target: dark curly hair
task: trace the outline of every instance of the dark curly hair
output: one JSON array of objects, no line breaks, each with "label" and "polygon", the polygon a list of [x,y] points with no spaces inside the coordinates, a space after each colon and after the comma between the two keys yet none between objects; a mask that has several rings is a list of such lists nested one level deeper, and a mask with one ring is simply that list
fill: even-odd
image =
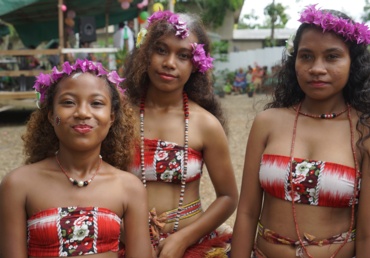
[{"label": "dark curly hair", "polygon": [[[136,143],[137,138],[135,134],[136,131],[134,127],[135,124],[133,111],[127,99],[117,90],[116,86],[109,82],[104,75],[99,78],[105,81],[110,90],[112,106],[112,111],[115,115],[115,119],[108,133],[101,146],[101,155],[106,162],[122,170],[127,170],[128,166],[132,160],[132,151]],[[62,79],[52,85],[48,88],[45,100],[41,105],[39,109],[35,110],[31,115],[27,125],[26,133],[22,137],[24,144],[24,152],[26,156],[26,164],[34,163],[49,157],[54,156],[59,147],[59,141],[53,127],[48,120],[48,113],[53,110],[54,98],[59,86],[60,81],[67,77],[66,74]],[[78,70],[70,75],[71,76],[77,72],[82,72]]]},{"label": "dark curly hair", "polygon": [[[124,76],[126,79],[123,84],[126,89],[127,87],[127,93],[134,105],[139,105],[140,99],[145,93],[149,83],[149,79],[147,71],[156,42],[162,37],[171,33],[175,33],[174,27],[165,20],[157,20],[150,25],[147,32],[146,37],[144,41],[139,48],[134,49],[132,53],[126,58]],[[190,99],[214,115],[220,122],[226,131],[227,127],[225,118],[219,102],[216,98],[213,89],[213,84],[212,71],[208,70],[205,74],[198,72],[192,73],[189,79],[184,86],[184,90]],[[185,21],[190,32],[194,33],[198,39],[198,44],[204,44],[204,49],[206,53],[210,53],[210,42],[203,24],[198,15],[190,14],[179,14],[180,18]]]},{"label": "dark curly hair", "polygon": [[[349,41],[339,35],[348,47],[351,59],[350,72],[348,80],[343,90],[343,94],[345,101],[357,110],[360,118],[357,124],[357,129],[361,136],[359,143],[361,143],[370,137],[369,133],[364,137],[360,127],[363,126],[370,129],[369,117],[370,113],[370,54],[365,44],[358,44],[355,42]],[[294,48],[290,56],[285,51],[283,54],[281,68],[277,74],[277,83],[272,102],[268,103],[265,107],[265,109],[270,108],[290,107],[296,105],[304,99],[305,95],[299,86],[296,74],[295,66],[298,48],[303,32],[308,29],[312,28],[321,29],[320,27],[312,24],[303,23],[299,27],[293,42]],[[323,11],[348,20],[354,22],[350,17],[343,13],[335,10],[328,10],[323,10]]]}]

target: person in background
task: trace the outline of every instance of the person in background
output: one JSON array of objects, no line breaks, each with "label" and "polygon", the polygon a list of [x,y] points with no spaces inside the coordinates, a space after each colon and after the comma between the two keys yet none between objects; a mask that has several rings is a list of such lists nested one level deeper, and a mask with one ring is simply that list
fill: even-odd
[{"label": "person in background", "polygon": [[[128,97],[135,106],[136,117],[140,118],[140,143],[137,147],[135,158],[129,170],[141,179],[148,192],[150,219],[150,231],[155,257],[165,258],[196,257],[226,257],[231,239],[231,228],[223,224],[236,208],[238,194],[224,127],[225,123],[221,108],[213,92],[212,75],[211,71],[213,58],[210,57],[210,42],[203,25],[198,16],[187,14],[176,14],[169,11],[158,11],[148,18],[148,27],[142,29],[137,38],[137,47],[127,59],[124,84]],[[205,211],[202,207],[200,192],[200,181],[203,171],[203,165],[205,165],[215,190],[216,198]]]},{"label": "person in background", "polygon": [[147,198],[145,189],[140,181],[130,173],[123,171],[131,161],[133,147],[135,143],[134,118],[130,107],[122,94],[123,90],[120,85],[123,79],[119,77],[115,71],[109,72],[100,64],[85,60],[77,60],[74,66],[65,61],[61,71],[54,68],[50,74],[39,74],[34,86],[39,98],[38,109],[33,112],[27,124],[27,130],[23,136],[26,164],[8,173],[3,179],[0,185],[0,257],[24,258],[29,257],[54,257],[89,256],[100,258],[118,258],[121,222],[125,227],[124,235],[126,247],[126,257],[151,258],[151,247],[148,229]]},{"label": "person in background", "polygon": [[[310,5],[303,10],[299,19],[301,23],[292,42],[288,44],[286,55],[283,55],[282,66],[278,73],[278,80],[272,100],[255,118],[248,140],[246,151],[242,185],[232,244],[232,258],[249,257],[289,258],[302,257],[326,258],[330,257],[353,258],[361,251],[361,257],[369,257],[369,244],[364,245],[369,236],[368,220],[370,213],[369,198],[360,191],[361,170],[366,181],[361,183],[361,189],[370,187],[367,177],[369,177],[370,129],[369,117],[370,111],[370,55],[367,47],[370,42],[370,31],[365,25],[355,22],[342,12],[317,8],[316,5]],[[360,195],[360,202],[358,222],[356,227],[356,212]],[[355,251],[355,241],[365,240]]]},{"label": "person in background", "polygon": [[125,23],[121,22],[120,21],[118,28],[118,30],[114,33],[113,37],[114,47],[120,49],[120,50],[124,49],[128,52],[133,50],[135,45],[134,39],[134,35],[131,29]]}]

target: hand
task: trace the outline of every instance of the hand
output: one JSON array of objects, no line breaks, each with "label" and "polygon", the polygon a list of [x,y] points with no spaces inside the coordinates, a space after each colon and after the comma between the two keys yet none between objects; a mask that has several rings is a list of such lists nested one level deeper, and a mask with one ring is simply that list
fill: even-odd
[{"label": "hand", "polygon": [[182,258],[188,246],[184,244],[184,242],[180,237],[178,233],[173,233],[175,234],[172,234],[168,237],[160,242],[158,248],[158,257],[161,258]]}]

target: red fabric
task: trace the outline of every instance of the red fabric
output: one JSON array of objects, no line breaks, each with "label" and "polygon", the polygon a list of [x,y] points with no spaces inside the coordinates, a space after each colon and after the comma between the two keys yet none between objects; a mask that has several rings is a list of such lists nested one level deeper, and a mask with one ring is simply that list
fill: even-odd
[{"label": "red fabric", "polygon": [[183,257],[184,258],[200,258],[204,257],[207,253],[209,251],[213,248],[216,248],[225,247],[227,243],[231,241],[232,234],[225,234],[212,239],[210,239],[204,240],[204,241],[198,244],[196,244],[188,248],[186,252]]}]

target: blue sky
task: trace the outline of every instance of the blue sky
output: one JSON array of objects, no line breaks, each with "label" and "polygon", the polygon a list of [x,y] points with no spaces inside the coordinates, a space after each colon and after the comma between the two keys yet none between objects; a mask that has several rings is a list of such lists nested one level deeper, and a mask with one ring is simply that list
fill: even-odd
[{"label": "blue sky", "polygon": [[[355,21],[360,22],[360,18],[363,12],[363,8],[365,5],[365,0],[324,0],[319,1],[319,0],[314,1],[310,0],[275,0],[275,4],[280,3],[286,7],[286,13],[291,17],[286,27],[296,29],[300,23],[296,21],[299,19],[299,13],[305,6],[318,3],[318,7],[325,9],[333,9],[344,12],[355,20]],[[253,8],[256,15],[260,17],[260,24],[265,19],[265,15],[263,14],[263,10],[267,5],[272,3],[272,0],[245,0],[243,5],[241,17],[245,14],[250,14]]]}]

